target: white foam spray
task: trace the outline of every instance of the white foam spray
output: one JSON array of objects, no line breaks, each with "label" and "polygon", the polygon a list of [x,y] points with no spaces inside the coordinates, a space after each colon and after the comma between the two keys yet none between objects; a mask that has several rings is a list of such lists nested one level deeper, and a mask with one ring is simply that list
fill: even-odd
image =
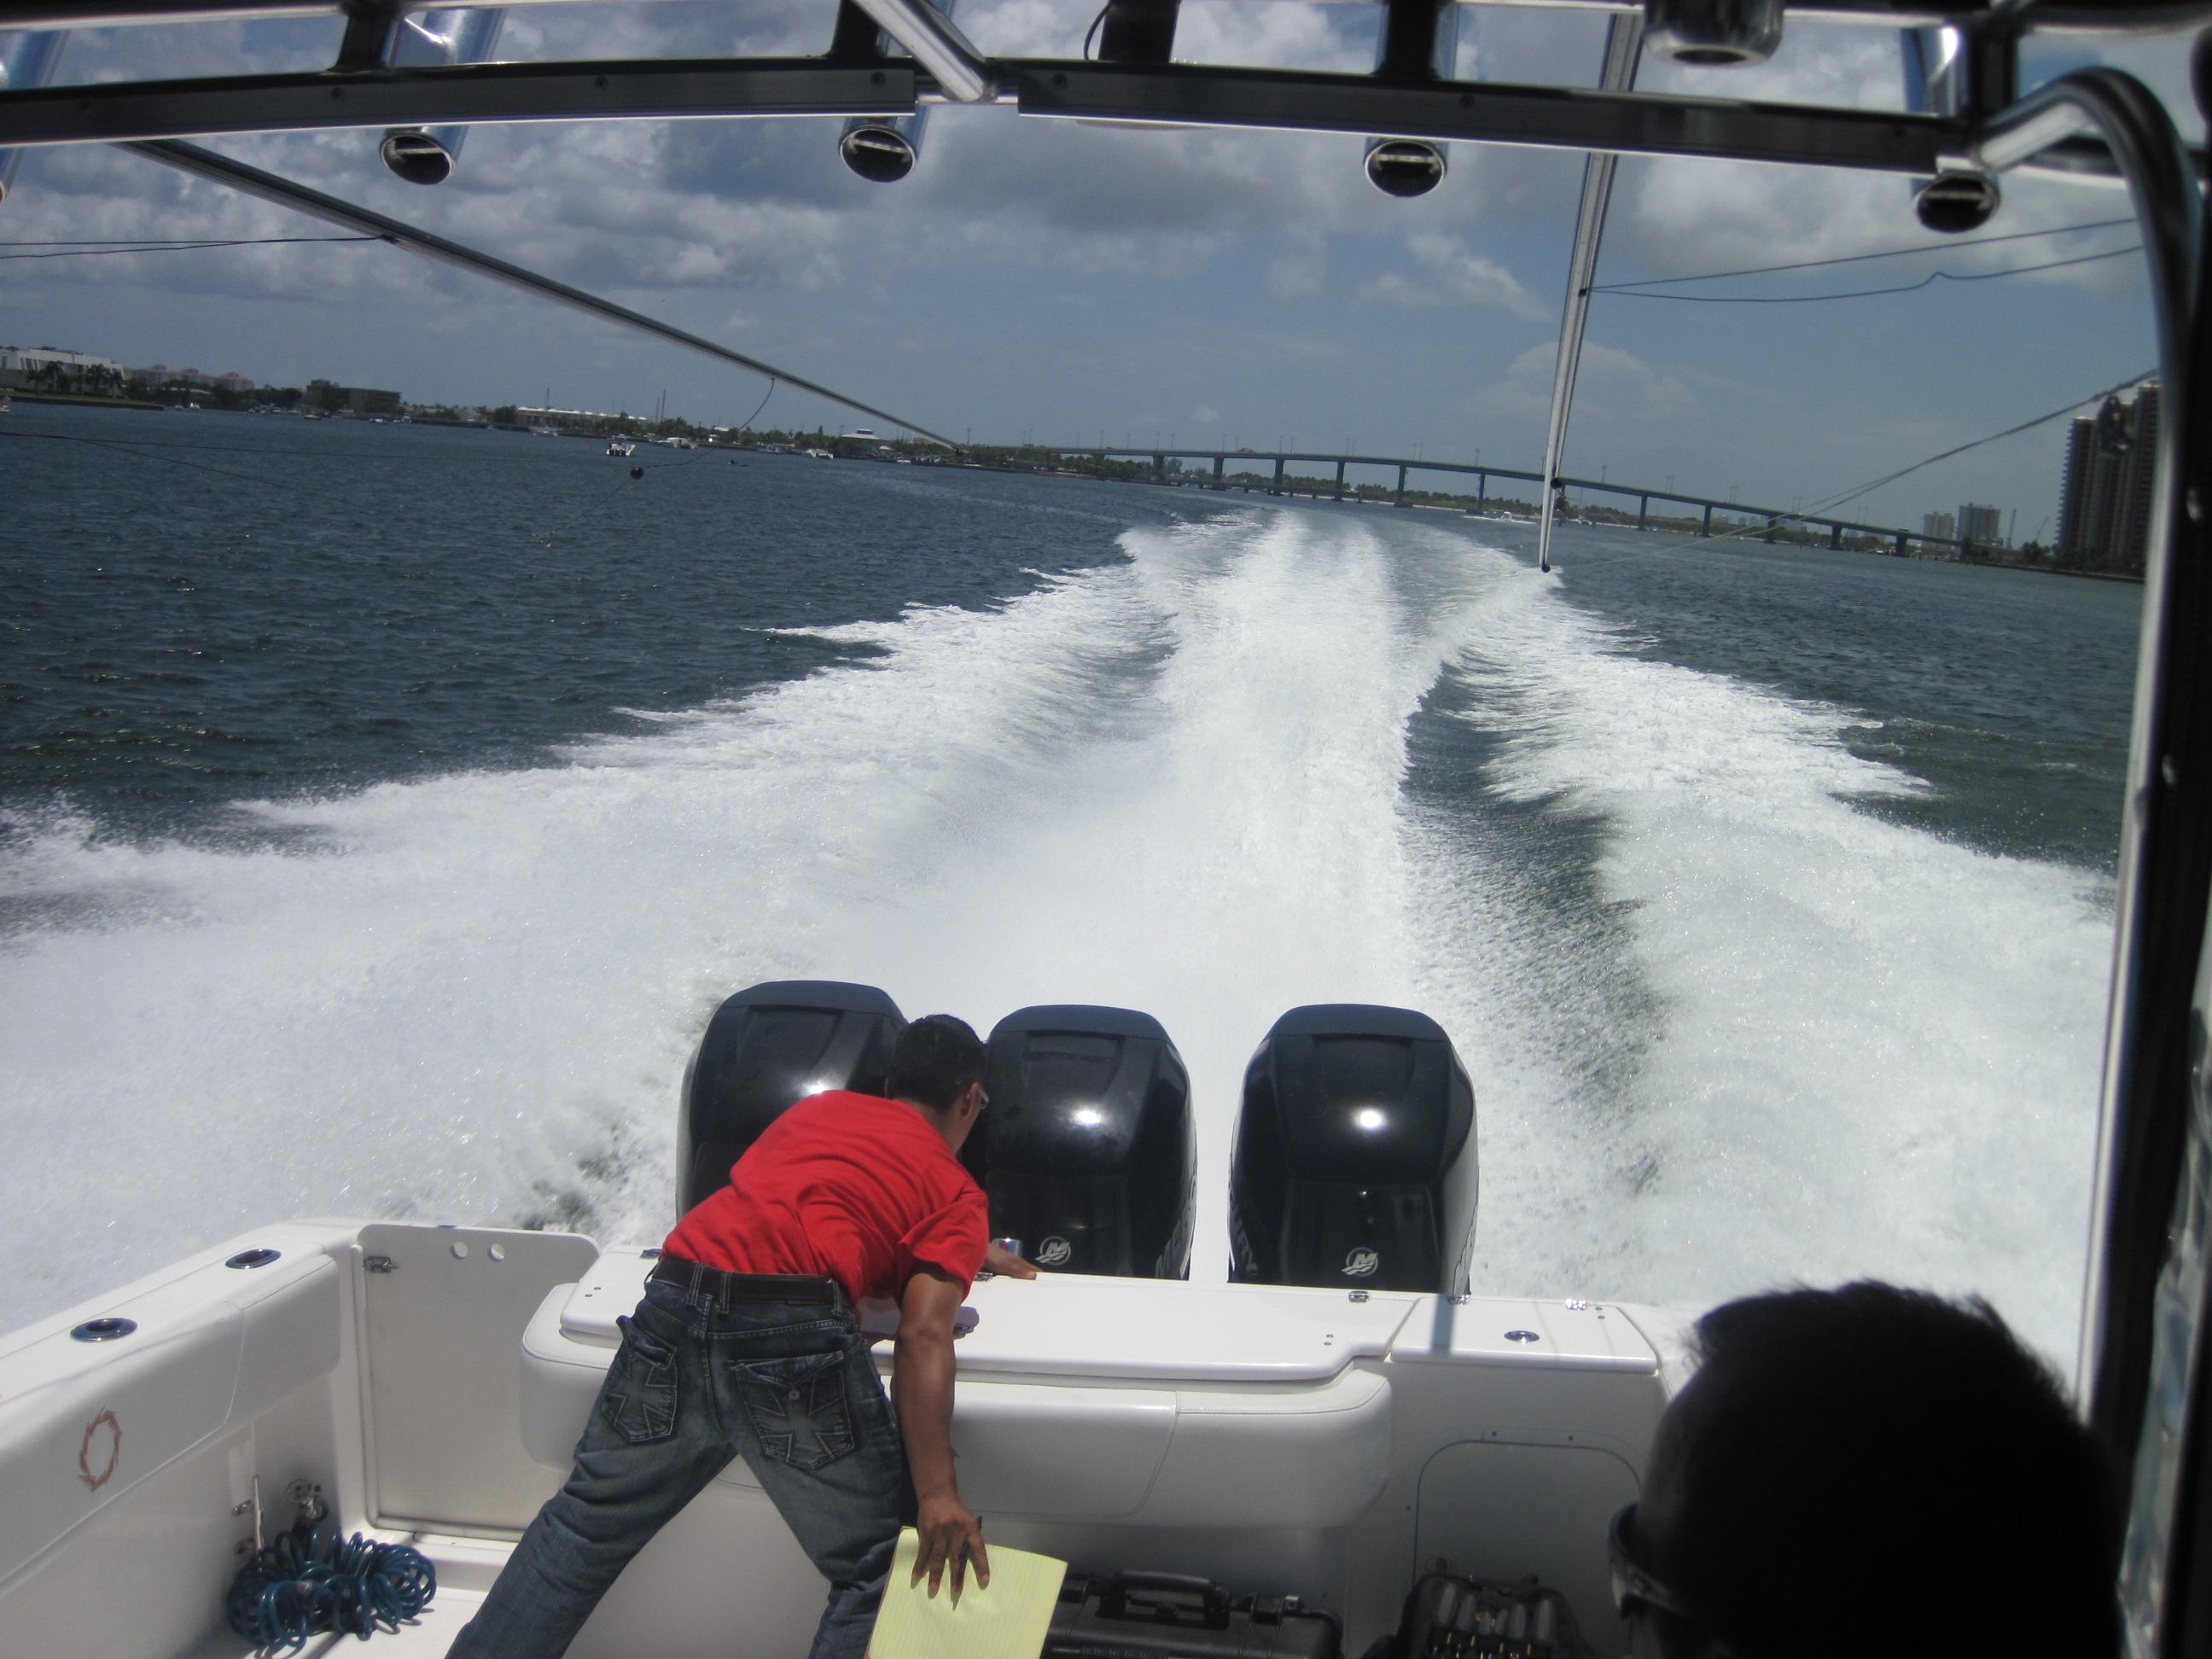
[{"label": "white foam spray", "polygon": [[[0,1046],[9,1054],[10,1158],[0,1168],[0,1327],[263,1220],[302,1212],[587,1223],[605,1237],[652,1239],[671,1218],[676,1090],[689,1050],[721,996],[769,977],[833,976],[880,983],[911,1013],[951,1009],[984,1026],[1023,1003],[1080,1000],[1144,1008],[1164,1019],[1190,1064],[1201,1115],[1197,1273],[1223,1271],[1227,1147],[1243,1061],[1276,1014],[1316,1000],[1410,1003],[1442,1018],[1476,1073],[1483,1122],[1485,1288],[1698,1302],[1780,1278],[1864,1272],[1986,1291],[2055,1350],[2070,1342],[2108,919],[2069,872],[1982,857],[1856,811],[1840,798],[1912,787],[1840,749],[1838,716],[1629,653],[1527,568],[1440,526],[1265,509],[1125,538],[1127,563],[1061,578],[990,610],[928,609],[828,634],[881,654],[563,752],[546,764],[250,808],[296,841],[244,851],[96,840],[83,824],[48,824],[0,866],[0,896],[70,901],[0,953]],[[1407,806],[1407,721],[1444,673],[1464,675],[1511,741],[1486,781],[1503,799],[1559,803],[1596,825],[1601,915],[1551,919],[1478,809],[1455,819]],[[1586,1054],[1610,1046],[1627,1059],[1594,1074]]]}]

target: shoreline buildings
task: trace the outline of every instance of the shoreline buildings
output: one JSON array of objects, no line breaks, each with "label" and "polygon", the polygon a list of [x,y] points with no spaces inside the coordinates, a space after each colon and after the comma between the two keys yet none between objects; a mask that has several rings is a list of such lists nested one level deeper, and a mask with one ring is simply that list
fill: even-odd
[{"label": "shoreline buildings", "polygon": [[2154,379],[2137,386],[2131,399],[2109,396],[2095,416],[2075,419],[2069,434],[2062,493],[2058,543],[2062,561],[2082,568],[2140,575],[2144,568],[2154,495],[2155,453],[2160,416],[2160,384]]},{"label": "shoreline buildings", "polygon": [[1979,549],[1993,549],[2004,547],[2002,508],[1993,505],[1964,503],[1957,510],[1957,534],[1961,540]]},{"label": "shoreline buildings", "polygon": [[126,373],[116,361],[75,350],[47,347],[28,348],[0,344],[0,388],[21,391],[45,390],[77,393],[106,392],[120,386]]}]

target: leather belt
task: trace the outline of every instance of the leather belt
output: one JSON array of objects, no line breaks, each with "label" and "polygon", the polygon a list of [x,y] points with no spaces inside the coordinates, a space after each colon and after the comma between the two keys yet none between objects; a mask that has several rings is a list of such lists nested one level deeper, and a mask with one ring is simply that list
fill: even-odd
[{"label": "leather belt", "polygon": [[832,1278],[787,1274],[742,1273],[720,1270],[687,1259],[663,1254],[648,1273],[648,1279],[673,1283],[696,1294],[714,1297],[726,1304],[737,1302],[773,1302],[801,1304],[836,1305],[842,1293],[836,1281]]}]

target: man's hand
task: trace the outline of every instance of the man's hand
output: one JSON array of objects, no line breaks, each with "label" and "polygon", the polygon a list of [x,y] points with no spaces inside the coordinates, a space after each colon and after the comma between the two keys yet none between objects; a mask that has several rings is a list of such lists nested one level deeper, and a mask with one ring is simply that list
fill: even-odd
[{"label": "man's hand", "polygon": [[927,1595],[935,1597],[948,1565],[951,1571],[951,1595],[955,1606],[962,1595],[966,1563],[972,1559],[979,1587],[988,1587],[989,1571],[981,1521],[954,1493],[921,1498],[917,1526],[921,1545],[910,1584],[920,1583],[926,1571],[928,1577]]},{"label": "man's hand", "polygon": [[1006,1249],[995,1242],[988,1245],[984,1267],[994,1274],[1033,1279],[1038,1276],[1038,1269],[1025,1259]]}]

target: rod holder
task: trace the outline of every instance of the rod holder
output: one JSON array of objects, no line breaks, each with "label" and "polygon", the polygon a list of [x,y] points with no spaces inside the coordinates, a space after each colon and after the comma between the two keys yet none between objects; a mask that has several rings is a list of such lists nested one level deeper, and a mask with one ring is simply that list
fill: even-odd
[{"label": "rod holder", "polygon": [[2002,204],[2002,193],[1995,179],[1979,173],[1947,172],[1939,174],[1916,191],[1914,208],[1923,227],[1935,233],[1954,234],[1978,229],[1988,222]]},{"label": "rod holder", "polygon": [[[1373,74],[1377,80],[1401,83],[1423,83],[1452,80],[1456,68],[1459,9],[1453,0],[1387,0]],[[1444,144],[1427,138],[1378,137],[1370,139],[1362,161],[1368,180],[1384,193],[1404,200],[1426,195],[1443,181],[1449,167]]]},{"label": "rod holder", "polygon": [[[47,85],[58,64],[69,34],[64,31],[35,32],[0,33],[0,91],[22,91]],[[0,203],[6,200],[22,153],[19,148],[0,149]]]},{"label": "rod holder", "polygon": [[1656,55],[1692,65],[1719,67],[1755,64],[1769,59],[1782,42],[1784,0],[1644,0],[1645,44]]},{"label": "rod holder", "polygon": [[[392,67],[442,67],[488,62],[495,51],[506,14],[499,8],[477,7],[407,15],[394,26],[386,54]],[[441,185],[453,174],[468,131],[466,125],[387,130],[380,143],[380,155],[387,168],[402,179],[422,185]]]}]

